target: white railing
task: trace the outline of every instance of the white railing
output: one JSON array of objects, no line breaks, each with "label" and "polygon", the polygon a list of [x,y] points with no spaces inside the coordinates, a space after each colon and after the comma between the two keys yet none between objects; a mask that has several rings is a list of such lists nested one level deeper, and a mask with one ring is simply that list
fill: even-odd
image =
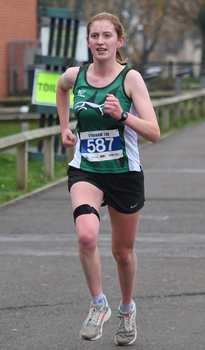
[{"label": "white railing", "polygon": [[161,133],[169,132],[170,126],[171,116],[173,119],[173,126],[177,128],[180,126],[181,118],[184,123],[188,123],[191,118],[196,121],[199,117],[199,115],[205,116],[205,90],[200,90],[200,91],[183,95],[160,99],[153,101],[153,106],[155,110],[158,119],[160,123]]},{"label": "white railing", "polygon": [[[0,139],[0,152],[4,152],[4,151],[15,147],[17,150],[17,189],[23,190],[27,190],[28,155],[28,145],[30,141],[44,140],[44,174],[47,179],[52,181],[54,177],[54,137],[61,135],[60,126],[51,126],[53,127],[48,127],[25,132]],[[165,133],[169,131],[171,115],[173,119],[173,123],[176,128],[179,127],[181,118],[182,118],[184,123],[189,122],[191,118],[197,121],[199,114],[205,117],[205,91],[201,90],[201,91],[173,97],[156,100],[152,102],[161,128],[161,132]],[[67,158],[69,162],[72,159],[74,150],[75,149],[71,148],[67,150]],[[75,131],[76,122],[70,122],[70,129]]]},{"label": "white railing", "polygon": [[[14,135],[0,139],[0,152],[13,148],[16,148],[17,152],[17,189],[22,190],[27,190],[28,159],[28,145],[30,141],[35,141],[44,140],[44,175],[47,179],[52,181],[54,177],[54,140],[55,136],[61,136],[61,131],[60,126],[54,126],[50,127],[47,127],[30,131],[26,131],[19,134]],[[67,155],[69,161],[72,158],[73,154],[73,148],[69,148],[71,149],[67,149]],[[76,122],[70,123],[70,127],[73,131],[75,128]]]}]

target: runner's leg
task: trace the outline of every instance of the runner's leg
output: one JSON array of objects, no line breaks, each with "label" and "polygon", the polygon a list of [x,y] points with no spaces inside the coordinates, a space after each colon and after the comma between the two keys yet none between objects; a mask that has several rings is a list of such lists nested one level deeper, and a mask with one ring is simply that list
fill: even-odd
[{"label": "runner's leg", "polygon": [[[95,214],[91,213],[92,214],[84,214],[77,217],[76,222],[76,227],[78,239],[79,251],[79,255],[86,279],[90,292],[92,296],[97,296],[102,292],[101,271],[101,265],[99,253],[97,246],[100,223],[98,218]],[[99,212],[103,196],[103,192],[93,185],[87,182],[76,182],[71,188],[71,196],[73,211],[78,207],[83,204],[88,204],[93,207]]]},{"label": "runner's leg", "polygon": [[133,293],[137,268],[137,257],[134,250],[134,246],[137,230],[140,212],[140,211],[133,214],[125,214],[118,212],[112,207],[108,206],[110,216],[111,220],[112,230],[112,247],[113,255],[117,263],[120,284],[122,296],[122,303],[125,305],[131,304]]}]

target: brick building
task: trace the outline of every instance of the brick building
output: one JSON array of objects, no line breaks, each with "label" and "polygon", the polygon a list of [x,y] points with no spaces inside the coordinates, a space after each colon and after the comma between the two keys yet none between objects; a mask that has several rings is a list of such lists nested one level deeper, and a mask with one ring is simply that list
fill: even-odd
[{"label": "brick building", "polygon": [[[37,40],[37,0],[0,0],[0,64],[0,98],[9,96],[9,45],[11,41],[16,40]],[[19,49],[15,64],[17,65],[22,65],[23,54],[20,46]]]}]

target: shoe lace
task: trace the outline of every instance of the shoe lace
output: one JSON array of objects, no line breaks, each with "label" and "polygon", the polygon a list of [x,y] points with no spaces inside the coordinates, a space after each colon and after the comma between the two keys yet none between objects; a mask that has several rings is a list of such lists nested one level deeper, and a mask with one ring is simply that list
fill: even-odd
[{"label": "shoe lace", "polygon": [[130,317],[131,312],[130,314],[130,312],[124,315],[122,314],[116,316],[119,318],[118,328],[118,332],[124,333],[125,332],[129,333],[133,329],[132,324],[132,317]]},{"label": "shoe lace", "polygon": [[92,325],[92,324],[94,325],[99,324],[103,314],[101,310],[98,309],[93,306],[89,313],[87,320],[87,325]]}]

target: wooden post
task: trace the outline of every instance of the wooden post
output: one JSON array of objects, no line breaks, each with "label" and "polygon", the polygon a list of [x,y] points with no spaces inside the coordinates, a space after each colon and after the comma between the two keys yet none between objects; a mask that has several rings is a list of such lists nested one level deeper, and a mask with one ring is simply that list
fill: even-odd
[{"label": "wooden post", "polygon": [[195,98],[194,101],[193,116],[194,120],[197,120],[199,117],[199,102],[198,98]]},{"label": "wooden post", "polygon": [[17,147],[17,189],[20,190],[26,191],[27,189],[27,185],[28,167],[28,142],[26,142],[22,145]]},{"label": "wooden post", "polygon": [[50,137],[45,139],[44,144],[44,177],[51,181],[54,179],[54,136],[52,136]]},{"label": "wooden post", "polygon": [[201,103],[201,111],[203,118],[205,115],[205,96],[202,96]]},{"label": "wooden post", "polygon": [[187,100],[185,101],[184,102],[184,107],[183,116],[183,120],[185,123],[189,122],[190,118],[189,106],[189,102],[191,101]]},{"label": "wooden post", "polygon": [[23,122],[21,125],[21,131],[24,132],[29,130],[29,123],[27,122]]},{"label": "wooden post", "polygon": [[168,132],[169,130],[169,106],[164,106],[162,109],[162,132]]},{"label": "wooden post", "polygon": [[174,123],[174,127],[178,128],[180,125],[181,109],[180,102],[176,103],[176,104],[174,108],[174,114],[173,119]]}]

